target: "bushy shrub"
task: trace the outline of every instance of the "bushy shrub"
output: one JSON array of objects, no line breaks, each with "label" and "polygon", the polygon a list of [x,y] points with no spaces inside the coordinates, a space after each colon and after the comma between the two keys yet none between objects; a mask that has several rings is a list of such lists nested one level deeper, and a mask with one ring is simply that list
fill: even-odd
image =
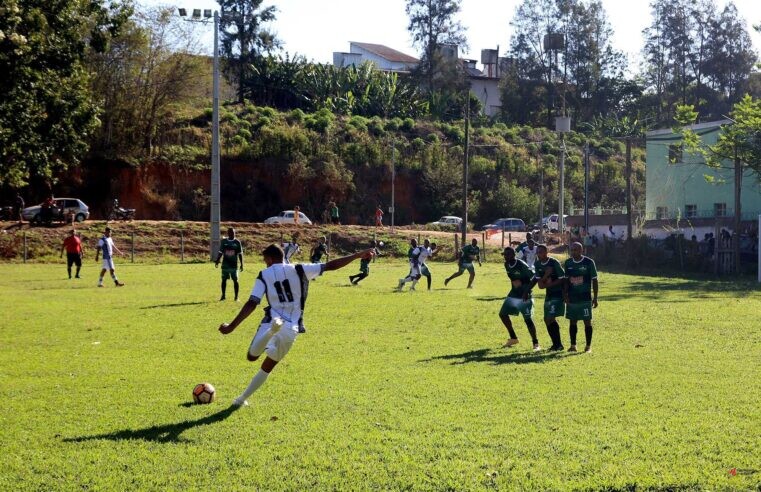
[{"label": "bushy shrub", "polygon": [[406,132],[412,131],[415,127],[415,120],[409,117],[404,119],[401,126],[400,125],[401,130],[402,130]]},{"label": "bushy shrub", "polygon": [[427,135],[426,134],[426,139],[428,142],[437,144],[441,141],[440,140],[439,136],[435,133],[431,133]]},{"label": "bushy shrub", "polygon": [[335,116],[327,109],[323,108],[317,112],[306,116],[305,121],[306,127],[320,133],[327,133],[332,126],[335,120]]},{"label": "bushy shrub", "polygon": [[388,131],[398,131],[402,125],[403,123],[402,119],[398,117],[396,117],[389,120],[386,122],[385,129]]},{"label": "bushy shrub", "polygon": [[368,129],[368,119],[364,117],[358,115],[354,115],[349,118],[347,125],[354,128],[360,132],[367,133]]},{"label": "bushy shrub", "polygon": [[290,124],[298,124],[300,125],[304,123],[305,116],[304,112],[300,109],[294,109],[288,113],[286,117],[286,121]]},{"label": "bushy shrub", "polygon": [[246,141],[250,141],[252,137],[252,133],[248,130],[244,128],[240,127],[238,131],[236,137],[240,137]]},{"label": "bushy shrub", "polygon": [[384,125],[383,121],[380,117],[376,116],[370,119],[368,126],[370,133],[375,136],[381,136],[385,134]]}]

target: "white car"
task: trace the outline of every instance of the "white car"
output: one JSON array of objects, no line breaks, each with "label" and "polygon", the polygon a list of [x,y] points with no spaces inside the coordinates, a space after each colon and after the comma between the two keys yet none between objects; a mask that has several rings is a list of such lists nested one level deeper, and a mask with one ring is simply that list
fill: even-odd
[{"label": "white car", "polygon": [[[72,215],[77,222],[82,222],[89,218],[90,213],[87,205],[79,199],[73,198],[54,198],[53,208],[51,214],[50,221],[57,220],[65,221]],[[22,215],[23,219],[31,223],[36,224],[40,223],[44,220],[41,214],[42,205],[36,205],[22,209]]]},{"label": "white car", "polygon": [[462,218],[455,216],[443,216],[437,221],[427,224],[434,226],[460,226],[462,222]]},{"label": "white car", "polygon": [[[558,232],[559,228],[559,214],[553,214],[546,218],[546,223],[544,224],[545,228],[551,232]],[[564,229],[568,230],[567,221],[568,215],[564,214]]]},{"label": "white car", "polygon": [[[265,224],[295,224],[295,210],[287,210],[281,212],[277,215],[269,218],[264,221]],[[308,217],[302,212],[298,212],[298,224],[302,224],[311,225],[312,223]]]}]

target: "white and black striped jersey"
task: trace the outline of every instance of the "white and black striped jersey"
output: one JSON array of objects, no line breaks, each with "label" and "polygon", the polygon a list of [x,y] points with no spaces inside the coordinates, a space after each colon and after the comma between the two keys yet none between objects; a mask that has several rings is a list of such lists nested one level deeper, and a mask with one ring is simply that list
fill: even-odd
[{"label": "white and black striped jersey", "polygon": [[259,272],[249,299],[260,303],[266,296],[269,306],[270,316],[282,318],[286,321],[296,323],[302,318],[308,291],[309,281],[314,279],[323,273],[325,264],[301,264],[293,265],[277,263]]},{"label": "white and black striped jersey", "polygon": [[300,247],[298,243],[292,242],[287,242],[282,245],[284,256],[284,264],[291,264],[291,259],[294,255],[300,251]]}]

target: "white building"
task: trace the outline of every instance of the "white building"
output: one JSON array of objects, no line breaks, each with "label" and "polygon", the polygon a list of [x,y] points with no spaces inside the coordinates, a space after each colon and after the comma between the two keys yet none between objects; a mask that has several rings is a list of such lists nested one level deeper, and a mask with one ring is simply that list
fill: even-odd
[{"label": "white building", "polygon": [[408,72],[417,66],[420,61],[416,58],[384,45],[358,42],[350,42],[350,52],[333,52],[333,64],[340,67],[354,65],[359,65],[365,61],[369,61],[376,65],[379,70],[393,72]]}]

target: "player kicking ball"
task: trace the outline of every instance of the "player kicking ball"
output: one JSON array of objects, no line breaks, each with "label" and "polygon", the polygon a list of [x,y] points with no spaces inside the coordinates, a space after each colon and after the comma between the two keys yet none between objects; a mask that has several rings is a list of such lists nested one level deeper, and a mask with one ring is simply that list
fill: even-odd
[{"label": "player kicking ball", "polygon": [[532,280],[534,275],[526,263],[516,257],[515,250],[511,247],[506,247],[503,252],[505,260],[504,266],[511,283],[511,288],[500,311],[499,315],[509,334],[509,338],[503,347],[508,348],[518,344],[519,340],[513,328],[510,316],[522,315],[532,339],[534,352],[540,351],[541,347],[537,339],[536,328],[532,320],[533,308],[533,300],[531,296]]},{"label": "player kicking ball", "polygon": [[307,297],[309,283],[325,271],[337,270],[360,258],[372,258],[373,250],[369,249],[352,255],[332,260],[324,264],[303,264],[291,265],[283,263],[284,258],[282,249],[274,244],[267,247],[262,253],[266,268],[259,272],[249,299],[243,306],[233,321],[219,325],[219,331],[223,334],[230,334],[247,318],[252,314],[266,296],[268,303],[264,317],[250,345],[247,356],[249,361],[255,361],[265,352],[266,356],[259,371],[253,378],[244,392],[233,401],[234,406],[245,406],[249,397],[262,386],[275,366],[284,358],[291,348],[299,332],[299,321],[302,317]]},{"label": "player kicking ball", "polygon": [[579,320],[584,321],[586,344],[584,352],[591,352],[591,347],[593,330],[592,325],[592,309],[598,307],[598,282],[595,262],[590,258],[583,255],[583,247],[581,243],[575,242],[570,247],[571,257],[565,261],[565,272],[566,280],[564,284],[564,298],[567,305],[566,312],[566,317],[570,322],[570,333],[571,345],[568,352],[577,352],[576,339],[578,330],[577,325]]}]

